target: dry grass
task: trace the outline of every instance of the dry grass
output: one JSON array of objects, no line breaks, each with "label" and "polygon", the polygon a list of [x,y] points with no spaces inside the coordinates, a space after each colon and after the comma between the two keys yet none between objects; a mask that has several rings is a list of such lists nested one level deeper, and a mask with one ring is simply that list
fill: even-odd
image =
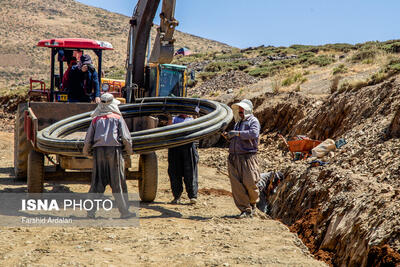
[{"label": "dry grass", "polygon": [[271,81],[271,84],[273,93],[277,94],[281,92],[282,78],[280,74],[279,74],[275,76],[274,76]]}]

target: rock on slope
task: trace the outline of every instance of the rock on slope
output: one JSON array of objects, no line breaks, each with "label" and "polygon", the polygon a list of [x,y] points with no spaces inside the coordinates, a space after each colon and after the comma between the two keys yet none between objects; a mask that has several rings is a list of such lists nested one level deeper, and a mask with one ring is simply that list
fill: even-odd
[{"label": "rock on slope", "polygon": [[[292,94],[291,98],[298,99],[277,104],[269,109],[279,112],[266,112],[260,106],[257,110],[264,125],[264,130],[282,131],[290,136],[301,134],[321,140],[328,138],[345,138],[349,143],[337,151],[326,166],[312,168],[305,161],[289,162],[289,155],[286,161],[273,164],[276,169],[285,169],[287,177],[277,193],[269,199],[272,208],[270,214],[275,218],[279,218],[299,234],[317,256],[336,266],[395,266],[400,260],[400,160],[399,120],[400,100],[400,77],[376,85],[362,88],[355,92],[346,92],[333,94],[323,102],[316,101]],[[269,154],[280,153],[275,142],[268,143],[264,141],[263,151]],[[271,125],[268,121],[277,122]],[[277,140],[273,137],[268,140]]]}]

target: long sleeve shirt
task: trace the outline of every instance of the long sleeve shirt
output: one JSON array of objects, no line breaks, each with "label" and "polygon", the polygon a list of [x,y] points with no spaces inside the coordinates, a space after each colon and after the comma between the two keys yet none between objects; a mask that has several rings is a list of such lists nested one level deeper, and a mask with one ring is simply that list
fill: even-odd
[{"label": "long sleeve shirt", "polygon": [[90,102],[91,97],[100,97],[100,93],[99,78],[97,73],[94,69],[90,70],[90,69],[86,72],[82,72],[78,65],[74,65],[71,69],[68,74],[68,97],[69,99],[81,102]]},{"label": "long sleeve shirt", "polygon": [[71,67],[68,67],[63,76],[62,81],[62,91],[66,91],[69,87],[69,82],[68,77],[69,79],[69,73],[71,69]]},{"label": "long sleeve shirt", "polygon": [[246,120],[242,120],[236,123],[233,130],[239,131],[239,136],[235,136],[230,140],[229,153],[234,154],[241,154],[256,153],[258,150],[258,145],[260,129],[260,124],[258,120],[255,116],[251,115]]},{"label": "long sleeve shirt", "polygon": [[106,146],[110,146],[123,147],[125,153],[132,154],[132,142],[130,132],[122,116],[114,113],[108,115],[98,116],[93,119],[86,134],[83,151],[84,154],[87,155],[91,154],[91,150],[95,147]]}]

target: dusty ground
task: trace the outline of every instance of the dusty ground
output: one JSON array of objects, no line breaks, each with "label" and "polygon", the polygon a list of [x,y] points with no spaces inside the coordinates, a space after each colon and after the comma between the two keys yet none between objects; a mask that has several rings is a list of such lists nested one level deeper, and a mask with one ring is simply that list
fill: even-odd
[{"label": "dusty ground", "polygon": [[[142,204],[140,208],[140,228],[0,228],[0,265],[5,266],[112,266],[138,265],[153,266],[157,265],[206,266],[256,265],[269,266],[325,266],[325,264],[314,259],[296,235],[290,232],[286,226],[279,222],[259,216],[255,218],[240,220],[233,218],[238,212],[235,208],[229,192],[230,188],[228,178],[214,169],[200,164],[199,186],[200,190],[199,202],[196,206],[167,204],[172,199],[166,174],[165,151],[160,153],[159,168],[159,191],[155,202],[151,204]],[[13,144],[13,133],[0,132],[0,193],[13,188],[26,188],[25,184],[14,181],[12,176]],[[73,191],[88,191],[88,184],[64,184]],[[137,192],[137,181],[128,181],[130,192]],[[204,157],[204,153],[209,153],[209,150],[202,150],[199,155]],[[45,189],[51,189],[53,185],[48,183]]]}]

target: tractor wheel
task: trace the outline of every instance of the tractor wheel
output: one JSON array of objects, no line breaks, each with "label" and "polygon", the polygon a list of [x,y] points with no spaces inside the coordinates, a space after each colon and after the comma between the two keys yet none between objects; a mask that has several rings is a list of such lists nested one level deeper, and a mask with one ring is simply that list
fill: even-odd
[{"label": "tractor wheel", "polygon": [[44,154],[41,153],[34,150],[30,150],[28,157],[27,179],[28,193],[42,193],[43,191],[44,175]]},{"label": "tractor wheel", "polygon": [[146,154],[141,154],[139,161],[139,170],[141,174],[139,181],[139,194],[142,201],[147,202],[151,202],[155,199],[157,191],[158,181],[158,167],[157,156],[155,152],[153,152]]},{"label": "tractor wheel", "polygon": [[26,180],[27,174],[27,165],[28,155],[32,148],[31,144],[27,139],[26,135],[24,131],[24,113],[28,107],[27,103],[23,103],[18,106],[17,113],[15,118],[14,133],[14,171],[16,179],[21,179]]}]

